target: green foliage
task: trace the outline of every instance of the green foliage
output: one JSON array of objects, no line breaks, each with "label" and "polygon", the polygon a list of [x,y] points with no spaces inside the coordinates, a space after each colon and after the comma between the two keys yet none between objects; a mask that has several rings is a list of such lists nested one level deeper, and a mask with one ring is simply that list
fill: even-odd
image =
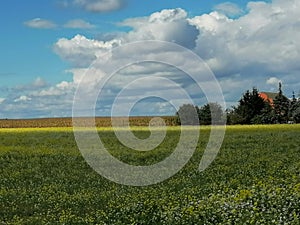
[{"label": "green foliage", "polygon": [[300,98],[297,99],[295,96],[294,92],[293,94],[293,98],[290,105],[289,118],[289,120],[294,122],[295,123],[300,123]]},{"label": "green foliage", "polygon": [[298,123],[300,123],[300,102],[298,99],[298,101],[294,106],[292,109],[291,113],[293,122]]},{"label": "green foliage", "polygon": [[264,100],[260,97],[257,89],[253,88],[252,92],[246,91],[239,102],[238,106],[230,110],[227,110],[227,120],[228,124],[264,124],[287,123],[300,123],[300,100],[296,98],[294,94],[292,101],[283,95],[281,83],[279,83],[279,89],[278,93],[273,100],[273,103]]},{"label": "green foliage", "polygon": [[[300,221],[300,164],[299,137],[300,125],[273,125],[269,126],[228,126],[223,145],[216,159],[211,166],[201,173],[196,170],[208,141],[210,131],[208,126],[201,128],[201,135],[195,154],[187,165],[177,174],[171,178],[159,184],[146,187],[131,187],[116,184],[100,176],[88,166],[77,149],[73,134],[71,129],[24,129],[0,130],[0,224],[18,224],[22,225],[33,224],[133,224],[251,224],[277,224],[297,225]],[[147,165],[160,161],[162,157],[167,157],[177,144],[180,133],[180,128],[168,128],[167,138],[162,145],[153,151],[147,152],[138,152],[127,149],[117,141],[112,130],[106,129],[99,130],[99,135],[112,154],[120,159],[130,163],[141,165]],[[135,129],[136,135],[143,138],[150,134],[146,129]]]},{"label": "green foliage", "polygon": [[259,95],[258,89],[254,88],[253,88],[251,93],[248,89],[245,93],[244,93],[242,97],[239,101],[238,107],[234,107],[233,115],[231,115],[231,120],[233,124],[252,124],[256,118],[254,117],[260,116],[265,108],[267,104]]},{"label": "green foliage", "polygon": [[209,104],[205,104],[205,105],[199,108],[199,114],[200,124],[203,125],[210,125],[211,123],[211,108]]},{"label": "green foliage", "polygon": [[252,124],[273,124],[277,123],[277,118],[274,111],[272,107],[269,103],[265,102],[265,107],[261,110],[260,114],[254,116],[254,117],[251,121]]},{"label": "green foliage", "polygon": [[279,83],[279,90],[278,94],[275,98],[274,101],[274,110],[277,122],[280,123],[287,123],[289,119],[289,115],[290,101],[288,98],[283,95],[282,90],[281,83]]},{"label": "green foliage", "polygon": [[221,105],[217,103],[208,103],[203,106],[199,108],[199,116],[200,124],[203,125],[211,125],[212,121],[212,118],[214,118],[214,124],[221,124],[224,119],[224,113]]},{"label": "green foliage", "polygon": [[199,119],[198,117],[199,109],[198,107],[191,104],[183,104],[185,105],[180,106],[179,110],[177,111],[176,115],[178,119],[178,124],[185,125],[199,125]]},{"label": "green foliage", "polygon": [[208,103],[201,107],[200,107],[189,104],[185,104],[181,106],[176,114],[176,115],[178,119],[178,124],[185,125],[200,125],[211,125],[212,123],[212,117],[214,120],[214,124],[222,124],[225,119],[225,116],[221,105],[217,103]]}]

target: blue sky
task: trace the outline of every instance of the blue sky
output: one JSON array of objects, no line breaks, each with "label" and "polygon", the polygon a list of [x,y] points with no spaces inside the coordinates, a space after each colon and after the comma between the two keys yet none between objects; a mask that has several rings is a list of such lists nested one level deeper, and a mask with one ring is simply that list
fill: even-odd
[{"label": "blue sky", "polygon": [[[0,24],[2,28],[0,47],[0,118],[19,118],[71,116],[73,98],[80,78],[86,72],[93,60],[101,60],[100,56],[114,48],[136,41],[151,40],[158,40],[176,43],[191,50],[204,60],[215,75],[221,86],[228,107],[236,103],[244,91],[255,86],[262,91],[276,91],[279,81],[282,81],[285,94],[290,97],[293,91],[299,93],[300,55],[300,21],[297,10],[300,6],[298,0],[250,1],[226,1],[166,0],[162,1],[114,0],[61,0],[37,1],[3,0],[0,12]],[[100,101],[105,101],[106,106],[99,105],[97,115],[108,115],[113,98],[126,84],[126,71],[121,71],[107,88],[109,93],[115,93]],[[174,108],[160,100],[156,102],[144,100],[140,107],[135,107],[135,114],[174,114]],[[160,68],[160,76],[167,76],[172,80],[181,73],[172,71],[172,75],[163,75],[161,70],[171,71],[170,67],[163,69],[152,65],[144,66],[140,76],[148,74],[158,74]],[[189,93],[193,93],[193,84],[188,83],[183,74],[178,86],[187,87]],[[205,102],[203,96],[191,94],[197,105]],[[90,87],[98,79],[90,77],[86,83]],[[163,90],[154,88],[153,93],[159,93]],[[132,67],[130,71],[137,69]]]}]

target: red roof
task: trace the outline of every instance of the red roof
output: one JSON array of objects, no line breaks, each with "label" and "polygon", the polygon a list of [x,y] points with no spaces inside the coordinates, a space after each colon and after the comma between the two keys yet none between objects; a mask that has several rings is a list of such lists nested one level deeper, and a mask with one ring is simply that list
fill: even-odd
[{"label": "red roof", "polygon": [[259,96],[267,102],[271,104],[269,105],[273,105],[274,104],[273,101],[278,94],[279,93],[267,92],[261,92],[260,91]]}]

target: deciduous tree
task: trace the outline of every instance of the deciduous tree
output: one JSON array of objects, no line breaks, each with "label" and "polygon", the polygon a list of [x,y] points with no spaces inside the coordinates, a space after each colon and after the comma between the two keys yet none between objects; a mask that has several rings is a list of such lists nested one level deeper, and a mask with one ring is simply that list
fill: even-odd
[{"label": "deciduous tree", "polygon": [[178,119],[178,124],[185,125],[199,125],[199,120],[198,116],[199,112],[199,108],[198,107],[191,104],[185,104],[181,106],[180,107],[176,114]]}]

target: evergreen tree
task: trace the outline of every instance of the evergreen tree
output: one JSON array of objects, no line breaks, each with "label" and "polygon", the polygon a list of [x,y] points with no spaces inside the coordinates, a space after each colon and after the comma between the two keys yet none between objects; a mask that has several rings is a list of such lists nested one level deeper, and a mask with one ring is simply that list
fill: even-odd
[{"label": "evergreen tree", "polygon": [[295,106],[293,113],[293,122],[298,123],[300,123],[300,100],[298,100]]},{"label": "evergreen tree", "polygon": [[293,91],[293,95],[292,100],[290,105],[289,116],[289,120],[294,122],[295,123],[300,123],[300,100],[299,98],[297,99],[294,92]]},{"label": "evergreen tree", "polygon": [[266,106],[266,102],[259,96],[259,91],[255,88],[254,87],[251,93],[248,89],[245,93],[244,93],[242,97],[239,101],[238,107],[234,107],[232,115],[230,115],[232,122],[236,124],[250,124],[254,123],[254,118],[261,114],[263,110]]},{"label": "evergreen tree", "polygon": [[289,118],[290,100],[286,97],[283,94],[282,89],[282,85],[283,84],[279,83],[279,91],[274,100],[274,110],[277,122],[280,123],[287,123]]},{"label": "evergreen tree", "polygon": [[255,124],[273,124],[277,122],[276,119],[275,113],[272,106],[267,102],[265,102],[265,106],[262,110],[260,114],[255,116],[252,120],[252,123]]}]

